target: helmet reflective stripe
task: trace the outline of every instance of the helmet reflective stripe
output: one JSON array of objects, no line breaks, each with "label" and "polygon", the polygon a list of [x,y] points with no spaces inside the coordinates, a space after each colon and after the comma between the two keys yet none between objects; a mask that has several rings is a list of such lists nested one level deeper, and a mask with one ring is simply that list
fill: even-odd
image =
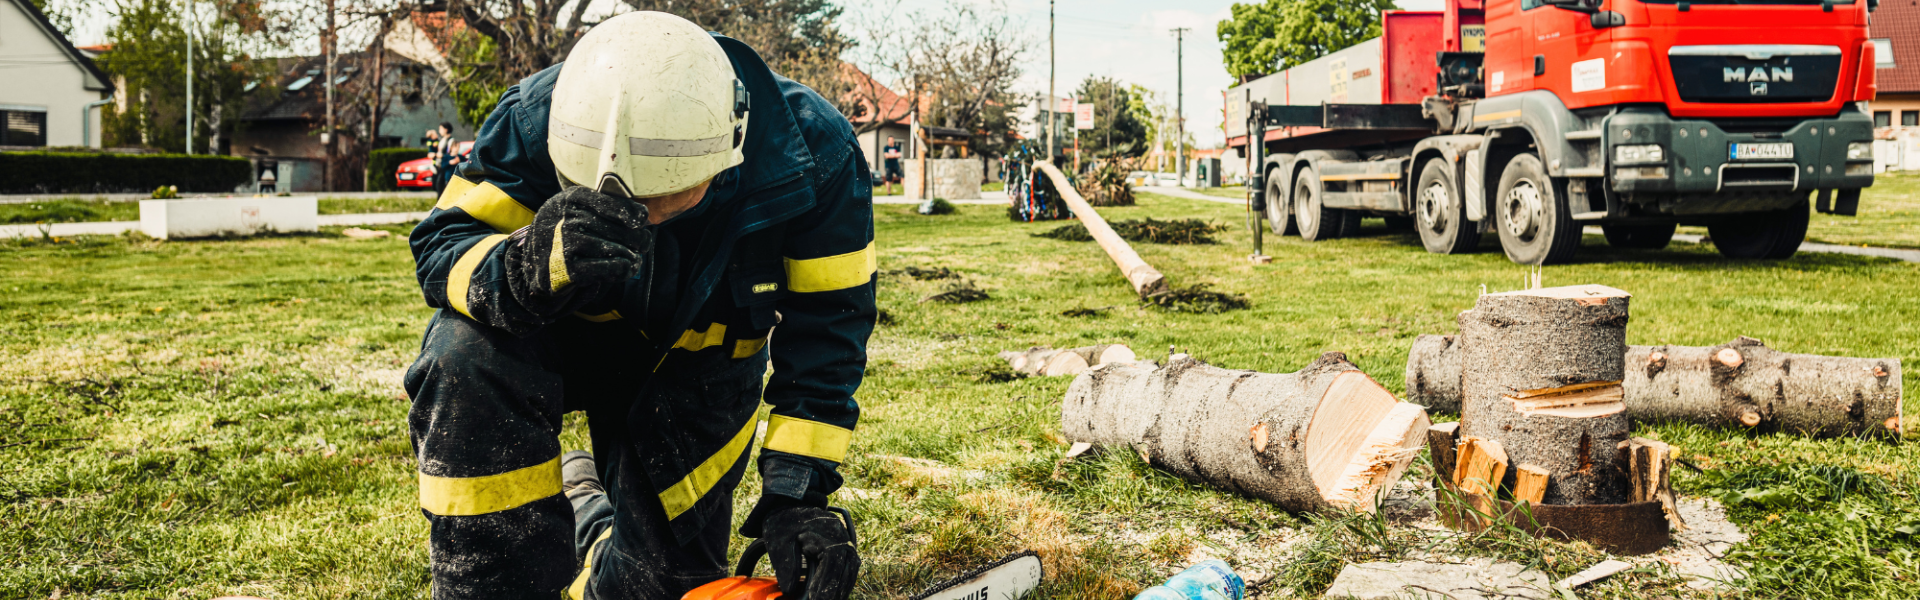
[{"label": "helmet reflective stripe", "polygon": [[[628,138],[630,154],[640,156],[667,157],[691,157],[712,155],[731,150],[736,142],[736,135],[728,134],[711,138],[695,140],[662,140],[639,138]],[[550,118],[549,130],[552,137],[589,148],[606,149],[603,133],[572,125],[555,118]]]}]

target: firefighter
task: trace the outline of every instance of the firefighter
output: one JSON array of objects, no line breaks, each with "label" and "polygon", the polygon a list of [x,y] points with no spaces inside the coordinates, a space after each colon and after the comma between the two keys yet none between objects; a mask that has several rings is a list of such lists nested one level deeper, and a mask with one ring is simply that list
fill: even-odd
[{"label": "firefighter", "polygon": [[[845,599],[860,565],[848,523],[827,508],[859,414],[855,400],[876,315],[870,174],[846,119],[816,92],[772,72],[752,48],[668,14],[636,11],[609,19],[582,36],[566,62],[526,78],[505,92],[479,132],[471,154],[410,240],[426,302],[438,310],[404,382],[411,397],[410,430],[418,461],[421,508],[429,521],[432,588],[435,598],[634,598],[676,600],[693,587],[725,576],[733,491],[748,469],[761,401],[771,405],[757,464],[763,489],[739,533],[762,544],[787,597]],[[562,414],[584,411],[593,451],[561,454]]]}]

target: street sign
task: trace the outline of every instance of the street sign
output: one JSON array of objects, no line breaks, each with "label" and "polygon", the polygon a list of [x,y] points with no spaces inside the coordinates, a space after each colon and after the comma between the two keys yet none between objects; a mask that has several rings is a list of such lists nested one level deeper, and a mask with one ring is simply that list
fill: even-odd
[{"label": "street sign", "polygon": [[1074,106],[1074,125],[1076,130],[1089,130],[1094,129],[1094,104],[1090,103],[1076,103]]}]

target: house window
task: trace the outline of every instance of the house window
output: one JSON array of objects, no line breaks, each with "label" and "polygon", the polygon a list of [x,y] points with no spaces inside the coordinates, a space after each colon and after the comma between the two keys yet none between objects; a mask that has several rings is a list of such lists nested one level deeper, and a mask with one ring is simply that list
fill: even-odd
[{"label": "house window", "polygon": [[1891,126],[1891,113],[1888,111],[1877,111],[1873,113],[1873,119],[1874,127],[1878,128],[1882,128]]},{"label": "house window", "polygon": [[1874,45],[1876,69],[1882,69],[1894,68],[1896,67],[1891,38],[1878,38],[1870,40]]},{"label": "house window", "polygon": [[0,125],[5,126],[0,131],[0,146],[21,146],[42,147],[46,146],[46,113],[41,111],[10,109],[0,111]]},{"label": "house window", "polygon": [[1901,112],[1901,125],[1904,127],[1911,127],[1920,126],[1920,111],[1909,110]]}]

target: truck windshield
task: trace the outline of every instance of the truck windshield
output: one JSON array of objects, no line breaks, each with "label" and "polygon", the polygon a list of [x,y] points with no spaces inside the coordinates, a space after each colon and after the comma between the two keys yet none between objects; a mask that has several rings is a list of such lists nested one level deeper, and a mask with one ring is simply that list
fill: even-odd
[{"label": "truck windshield", "polygon": [[[1809,5],[1816,6],[1826,3],[1838,5],[1848,5],[1853,4],[1855,0],[1684,0],[1687,4],[1702,5]],[[1677,3],[1682,0],[1639,0],[1647,4],[1662,4],[1669,5]]]}]

